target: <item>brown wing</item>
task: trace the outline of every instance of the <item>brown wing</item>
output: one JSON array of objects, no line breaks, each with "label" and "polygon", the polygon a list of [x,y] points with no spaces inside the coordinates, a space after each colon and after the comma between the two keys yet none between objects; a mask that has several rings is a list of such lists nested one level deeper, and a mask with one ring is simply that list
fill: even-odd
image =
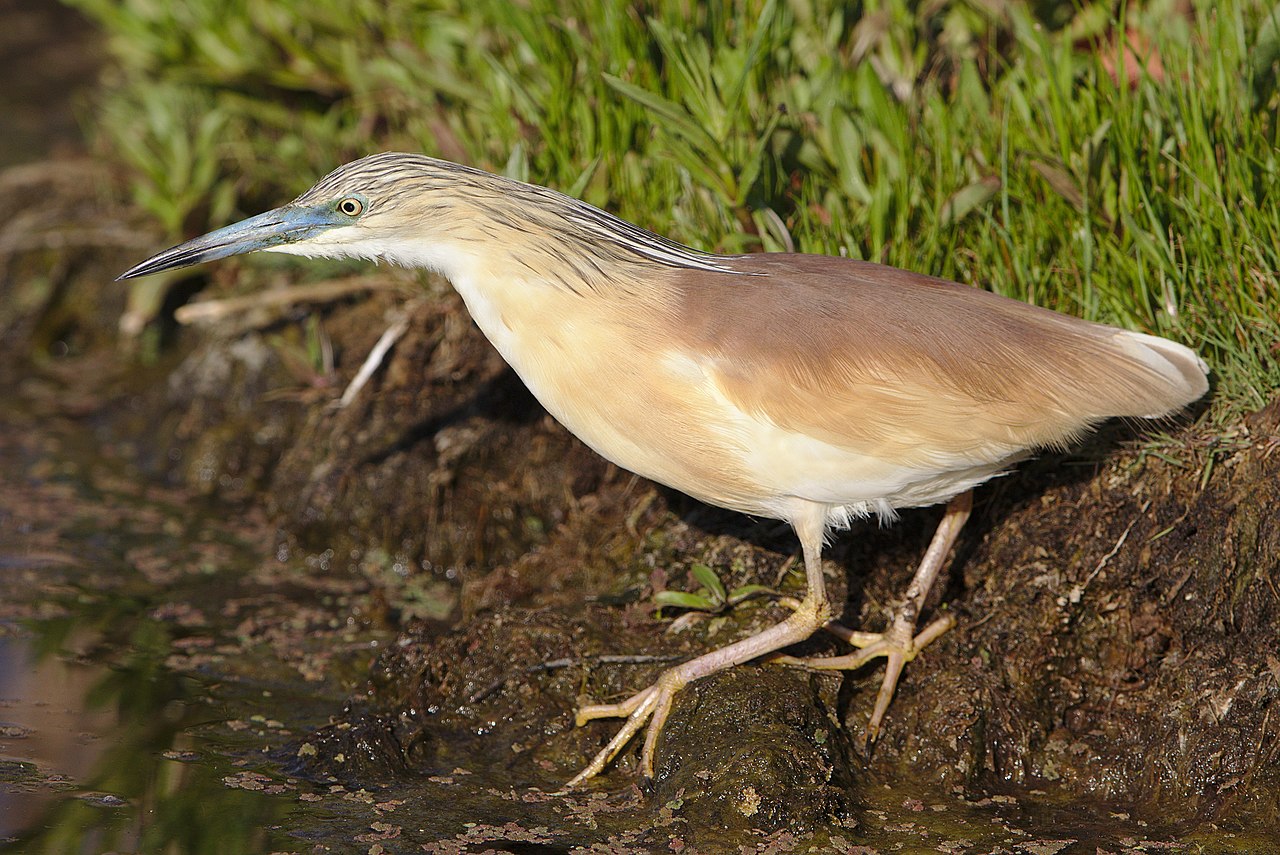
[{"label": "brown wing", "polygon": [[1084,321],[955,283],[870,263],[823,256],[768,254],[734,259],[734,267],[753,276],[684,272],[677,277],[679,332],[684,346],[698,355],[726,396],[745,412],[833,444],[906,464],[934,458],[990,460],[1027,448],[1065,442],[1098,421],[1113,416],[1154,416],[1174,411],[1205,392],[1204,366],[1191,351],[1171,342]]}]

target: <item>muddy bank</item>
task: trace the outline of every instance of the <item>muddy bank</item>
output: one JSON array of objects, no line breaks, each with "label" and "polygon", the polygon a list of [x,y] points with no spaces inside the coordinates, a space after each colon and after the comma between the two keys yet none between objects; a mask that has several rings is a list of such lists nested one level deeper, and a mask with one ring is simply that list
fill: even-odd
[{"label": "muddy bank", "polygon": [[[344,674],[351,700],[326,728],[273,744],[285,769],[316,786],[391,794],[436,817],[413,842],[461,852],[497,839],[542,845],[689,846],[886,846],[911,841],[988,851],[1045,833],[1104,846],[1280,829],[1280,679],[1277,572],[1280,550],[1280,404],[1216,436],[1181,427],[1159,453],[1141,450],[1135,431],[1116,425],[1075,454],[1043,458],[984,488],[932,610],[952,609],[958,626],[908,668],[874,752],[859,744],[881,674],[877,666],[844,678],[752,665],[705,680],[681,694],[661,746],[653,789],[635,787],[633,747],[588,794],[550,797],[614,732],[609,721],[575,729],[571,713],[580,700],[615,700],[649,683],[666,665],[782,620],[786,610],[765,598],[698,620],[655,616],[654,590],[695,588],[688,568],[706,563],[731,587],[755,582],[797,595],[803,583],[788,528],[711,509],[604,464],[548,417],[486,342],[446,286],[408,274],[377,272],[377,287],[234,313],[211,325],[176,325],[171,310],[186,301],[263,293],[317,274],[229,262],[182,279],[148,346],[122,343],[115,330],[125,293],[109,280],[145,252],[146,232],[116,232],[69,247],[34,241],[5,257],[2,382],[36,411],[80,421],[155,481],[267,519],[276,531],[261,544],[283,571],[302,555],[311,584],[279,585],[269,601],[236,600],[246,637],[283,651],[280,668],[304,681],[326,666],[313,638],[332,616],[324,585],[343,587],[345,619],[398,637],[378,659]],[[849,624],[879,629],[925,546],[939,511],[910,512],[892,529],[860,525],[828,551],[828,575]],[[41,167],[0,181],[6,199],[33,224],[132,222],[103,177],[83,163]],[[403,317],[406,330],[346,407],[335,406],[379,338]],[[810,653],[837,652],[833,641],[813,639]],[[286,618],[314,607],[315,620]]]},{"label": "muddy bank", "polygon": [[[1276,614],[1280,456],[1280,404],[1248,420],[1203,486],[1203,450],[1186,447],[1183,467],[1124,449],[1086,467],[1047,460],[983,493],[976,524],[964,535],[944,602],[959,618],[958,628],[911,666],[880,742],[868,753],[858,739],[878,686],[877,668],[843,679],[751,665],[701,682],[680,697],[661,746],[653,804],[679,796],[690,808],[688,835],[700,827],[764,831],[808,829],[855,818],[869,790],[920,785],[968,803],[1003,798],[1050,804],[1088,804],[1151,824],[1176,838],[1206,825],[1275,830],[1280,806],[1275,712],[1280,683]],[[478,757],[503,766],[514,785],[554,787],[613,733],[609,722],[572,729],[571,711],[580,698],[620,698],[652,681],[663,664],[602,664],[592,656],[642,651],[664,657],[686,657],[782,618],[777,606],[760,606],[702,623],[674,638],[640,597],[628,606],[606,597],[647,583],[643,563],[586,606],[528,581],[546,578],[581,541],[571,524],[515,569],[494,570],[502,582],[484,592],[514,590],[520,606],[493,607],[444,635],[410,631],[377,663],[369,706],[391,716],[394,728],[355,731],[409,769],[435,775]],[[877,627],[925,542],[930,519],[906,520],[892,532],[861,529],[835,550],[835,564],[852,589],[849,611],[856,625]],[[711,516],[658,496],[662,508],[645,521],[641,551],[676,568],[696,559],[742,569],[743,580],[771,580],[789,556],[721,533],[725,518],[691,526],[677,515]],[[634,757],[629,755],[597,789],[606,792],[628,783]],[[624,523],[618,510],[582,524],[581,532]],[[813,650],[836,652],[833,643],[815,640]],[[608,561],[603,549],[586,561]]]}]

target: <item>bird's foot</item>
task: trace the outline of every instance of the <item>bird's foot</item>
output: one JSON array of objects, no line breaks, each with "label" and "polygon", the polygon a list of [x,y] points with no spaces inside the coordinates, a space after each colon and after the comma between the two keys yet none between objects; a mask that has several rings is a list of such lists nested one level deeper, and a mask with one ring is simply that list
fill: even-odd
[{"label": "bird's foot", "polygon": [[658,738],[671,710],[675,695],[683,687],[694,681],[806,639],[830,618],[830,606],[823,595],[811,595],[797,603],[793,613],[781,623],[724,647],[704,654],[665,671],[654,684],[619,703],[582,706],[575,717],[578,725],[600,718],[626,718],[622,727],[586,768],[565,785],[565,790],[573,789],[601,772],[632,738],[644,728],[645,736],[641,755],[640,774],[648,779],[654,777],[654,760]]},{"label": "bird's foot", "polygon": [[860,650],[843,656],[802,658],[783,655],[774,657],[772,661],[812,670],[856,670],[879,656],[886,658],[886,670],[866,732],[867,743],[873,743],[878,736],[881,724],[906,663],[912,661],[920,651],[951,629],[955,623],[955,618],[948,614],[936,619],[916,635],[914,624],[906,615],[898,613],[887,631],[880,633],[854,631],[834,622],[828,623],[824,628]]},{"label": "bird's foot", "polygon": [[689,681],[677,667],[665,672],[654,684],[619,703],[581,706],[577,712],[575,721],[578,727],[598,718],[627,718],[623,725],[610,741],[583,770],[565,785],[566,790],[574,789],[587,780],[601,773],[607,765],[631,739],[647,726],[641,757],[640,772],[644,778],[653,778],[654,758],[657,740],[669,714],[676,692]]}]

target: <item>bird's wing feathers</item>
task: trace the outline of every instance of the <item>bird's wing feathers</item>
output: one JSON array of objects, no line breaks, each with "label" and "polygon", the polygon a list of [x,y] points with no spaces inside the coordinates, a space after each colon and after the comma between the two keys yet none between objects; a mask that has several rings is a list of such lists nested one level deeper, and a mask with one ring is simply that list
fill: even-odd
[{"label": "bird's wing feathers", "polygon": [[1181,345],[1076,319],[966,286],[866,262],[808,255],[759,255],[740,258],[734,263],[758,276],[685,275],[678,280],[678,310],[684,345],[703,359],[704,369],[726,398],[747,414],[836,445],[902,463],[989,462],[1032,447],[1064,443],[1097,421],[1113,416],[1154,416],[1175,410],[1204,392],[1203,364]]}]

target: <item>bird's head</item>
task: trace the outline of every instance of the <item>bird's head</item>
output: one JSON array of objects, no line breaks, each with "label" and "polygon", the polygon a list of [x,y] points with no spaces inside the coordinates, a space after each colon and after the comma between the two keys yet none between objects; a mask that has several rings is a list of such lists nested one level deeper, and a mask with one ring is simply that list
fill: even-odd
[{"label": "bird's head", "polygon": [[[356,257],[434,270],[455,282],[484,282],[488,288],[499,282],[539,283],[580,293],[652,277],[654,268],[731,272],[722,260],[666,240],[560,192],[417,154],[381,153],[340,166],[291,203],[170,248],[124,272],[118,279],[128,279],[261,250],[317,257]],[[637,274],[634,265],[644,266],[648,272]]]},{"label": "bird's head", "polygon": [[132,267],[117,279],[124,280],[252,252],[269,251],[316,257],[356,257],[438,267],[426,249],[431,237],[457,215],[447,208],[456,194],[438,191],[462,178],[491,175],[418,155],[386,153],[366,157],[338,168],[290,203],[172,247]]}]

